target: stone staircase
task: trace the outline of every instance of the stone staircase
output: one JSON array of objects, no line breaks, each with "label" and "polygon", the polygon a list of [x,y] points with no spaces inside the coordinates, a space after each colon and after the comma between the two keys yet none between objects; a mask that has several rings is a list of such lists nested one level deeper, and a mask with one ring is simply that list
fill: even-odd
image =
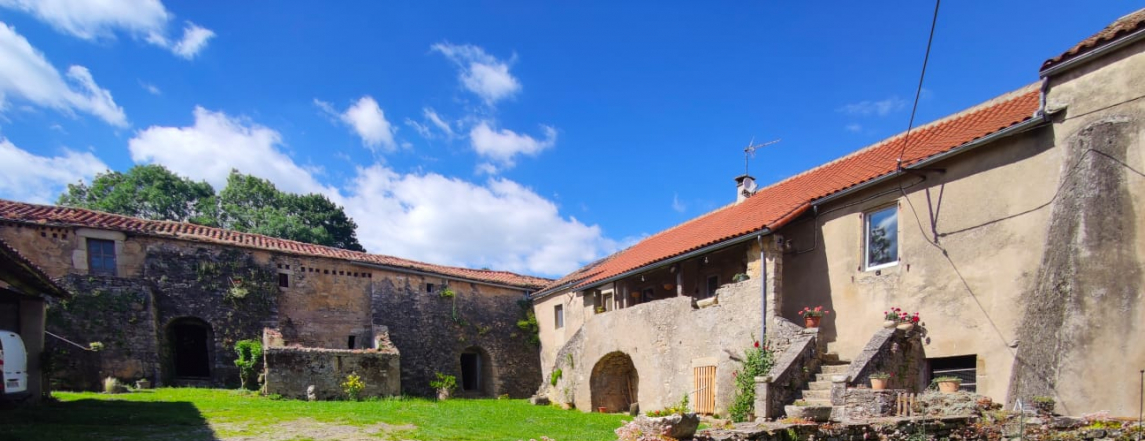
[{"label": "stone staircase", "polygon": [[839,360],[836,354],[825,354],[818,369],[801,393],[801,400],[807,402],[808,405],[814,407],[832,407],[831,398],[831,388],[832,384],[831,377],[839,375],[845,375],[851,366],[849,362]]}]

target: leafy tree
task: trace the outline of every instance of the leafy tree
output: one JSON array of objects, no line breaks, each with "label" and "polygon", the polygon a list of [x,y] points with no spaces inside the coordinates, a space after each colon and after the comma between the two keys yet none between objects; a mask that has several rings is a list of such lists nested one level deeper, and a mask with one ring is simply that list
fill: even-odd
[{"label": "leafy tree", "polygon": [[89,186],[81,182],[68,185],[66,190],[57,200],[58,205],[84,208],[148,219],[169,220],[216,226],[215,190],[206,182],[197,182],[177,175],[160,165],[137,165],[124,173],[113,171],[97,174]]},{"label": "leafy tree", "polygon": [[225,188],[217,195],[209,184],[178,176],[160,165],[138,165],[124,173],[112,171],[96,175],[90,186],[83,183],[69,184],[67,189],[58,199],[58,205],[92,209],[148,219],[187,222],[358,251],[364,251],[356,236],[356,223],[345,214],[344,209],[320,194],[297,195],[278,190],[270,181],[232,170]]}]

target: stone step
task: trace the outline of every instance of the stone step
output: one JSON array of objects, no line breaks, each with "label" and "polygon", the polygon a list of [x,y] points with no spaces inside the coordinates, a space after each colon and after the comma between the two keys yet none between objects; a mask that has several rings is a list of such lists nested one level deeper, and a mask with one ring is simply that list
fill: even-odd
[{"label": "stone step", "polygon": [[822,374],[833,375],[841,375],[847,373],[851,365],[843,364],[838,365],[823,365],[819,368]]},{"label": "stone step", "polygon": [[807,383],[806,390],[830,390],[831,386],[832,386],[832,382],[828,381],[815,381]]},{"label": "stone step", "polygon": [[836,353],[831,353],[829,352],[824,354],[820,357],[821,361],[825,364],[836,364],[840,362],[840,356]]},{"label": "stone step", "polygon": [[803,399],[807,401],[816,400],[823,400],[830,401],[830,388],[825,390],[803,390],[802,395]]},{"label": "stone step", "polygon": [[832,407],[830,400],[816,399],[801,399],[802,402],[806,403],[806,407]]},{"label": "stone step", "polygon": [[841,375],[845,375],[845,371],[844,373],[832,374],[827,374],[823,373],[815,374],[813,377],[813,381],[819,381],[830,382],[832,381],[832,377]]}]

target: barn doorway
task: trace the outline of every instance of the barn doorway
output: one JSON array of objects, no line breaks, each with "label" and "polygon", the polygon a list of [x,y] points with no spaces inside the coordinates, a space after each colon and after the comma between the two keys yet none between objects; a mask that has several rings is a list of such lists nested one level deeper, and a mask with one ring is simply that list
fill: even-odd
[{"label": "barn doorway", "polygon": [[638,392],[639,378],[631,358],[623,352],[612,352],[601,358],[592,369],[590,380],[590,388],[592,409],[605,408],[607,412],[628,412],[632,404],[638,402]]},{"label": "barn doorway", "polygon": [[171,348],[172,364],[175,377],[192,379],[203,378],[210,378],[210,348],[212,341],[211,326],[201,319],[193,318],[182,318],[172,321],[168,328],[168,342]]},{"label": "barn doorway", "polygon": [[480,348],[475,346],[465,349],[460,356],[460,368],[461,376],[459,385],[463,396],[478,397],[493,397],[492,370],[491,361],[486,352]]}]

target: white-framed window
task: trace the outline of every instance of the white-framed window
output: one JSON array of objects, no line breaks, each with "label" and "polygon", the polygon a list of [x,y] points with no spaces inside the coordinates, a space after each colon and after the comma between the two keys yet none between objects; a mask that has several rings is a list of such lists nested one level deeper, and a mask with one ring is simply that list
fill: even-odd
[{"label": "white-framed window", "polygon": [[602,294],[602,307],[605,312],[614,310],[614,295],[612,291]]},{"label": "white-framed window", "polygon": [[554,308],[554,318],[555,328],[558,329],[562,328],[564,326],[564,322],[563,305],[556,305]]},{"label": "white-framed window", "polygon": [[895,265],[899,260],[898,219],[898,206],[889,207],[866,213],[864,217],[864,266],[866,270],[873,270]]}]

